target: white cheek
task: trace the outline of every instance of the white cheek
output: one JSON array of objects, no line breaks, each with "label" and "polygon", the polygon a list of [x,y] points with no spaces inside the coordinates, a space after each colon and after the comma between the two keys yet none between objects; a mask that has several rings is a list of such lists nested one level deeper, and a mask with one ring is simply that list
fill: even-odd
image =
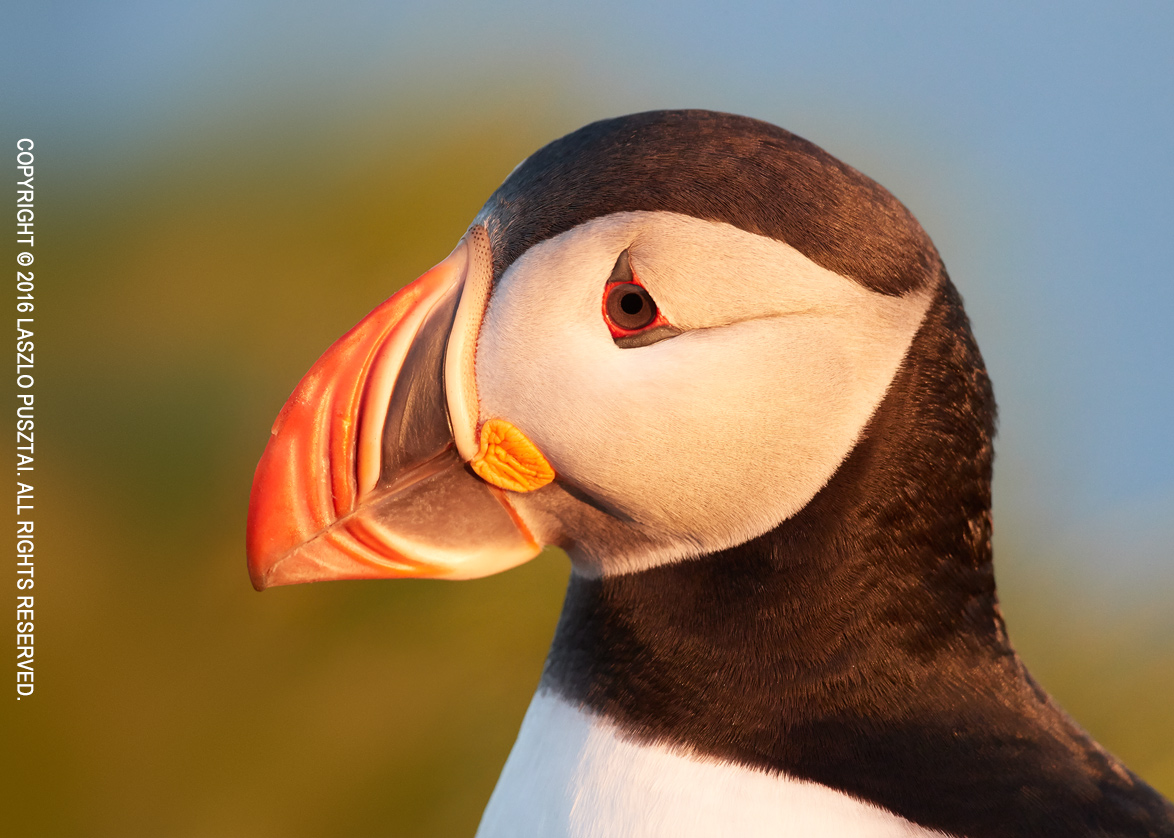
[{"label": "white cheek", "polygon": [[[501,416],[518,426],[544,453],[563,483],[586,493],[650,533],[678,544],[676,556],[718,549],[755,537],[796,513],[825,484],[854,445],[897,370],[930,299],[931,291],[909,298],[883,297],[822,269],[810,281],[824,296],[802,310],[690,331],[645,347],[622,349],[614,344],[602,316],[602,288],[616,255],[632,237],[631,230],[610,231],[608,236],[586,236],[537,246],[515,263],[493,294],[478,341],[476,370],[482,420]],[[670,317],[674,302],[701,310],[699,288],[666,286],[656,291]],[[767,300],[775,311],[787,310],[788,300]],[[776,278],[762,287],[786,286]]]},{"label": "white cheek", "polygon": [[520,427],[543,451],[561,477],[641,523],[706,547],[747,537],[795,513],[822,486],[854,442],[900,356],[893,358],[868,381],[850,354],[836,350],[841,323],[775,318],[692,332],[643,348],[618,349],[604,328],[594,329],[577,324],[528,344],[526,355],[517,356],[508,336],[516,333],[491,316],[485,322],[479,352],[479,378],[484,417],[505,416]]},{"label": "white cheek", "polygon": [[[476,368],[482,420],[495,417],[507,418],[534,440],[549,458],[553,452],[542,444],[543,431],[570,403],[597,398],[598,383],[608,375],[599,365],[613,364],[618,351],[602,318],[601,291],[591,294],[544,295],[530,291],[523,284],[506,282],[498,289],[486,313],[478,343]],[[574,398],[558,399],[559,392]]]}]

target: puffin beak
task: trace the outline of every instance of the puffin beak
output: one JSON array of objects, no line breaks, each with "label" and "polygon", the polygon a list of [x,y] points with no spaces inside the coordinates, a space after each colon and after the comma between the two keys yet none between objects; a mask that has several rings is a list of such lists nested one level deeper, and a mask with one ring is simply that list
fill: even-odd
[{"label": "puffin beak", "polygon": [[533,558],[541,548],[515,512],[502,486],[478,477],[468,462],[475,459],[476,391],[472,375],[472,354],[492,275],[488,239],[483,227],[474,227],[447,259],[384,302],[326,351],[297,386],[277,418],[253,479],[247,528],[248,568],[255,588],[337,579],[418,577],[461,579],[493,574]]}]

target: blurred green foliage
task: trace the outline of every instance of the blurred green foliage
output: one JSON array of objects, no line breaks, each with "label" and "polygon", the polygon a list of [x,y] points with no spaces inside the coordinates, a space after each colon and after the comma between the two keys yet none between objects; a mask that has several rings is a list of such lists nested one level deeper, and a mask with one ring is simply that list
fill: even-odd
[{"label": "blurred green foliage", "polygon": [[[554,552],[502,576],[471,582],[337,583],[253,593],[245,572],[242,537],[252,472],[281,403],[319,353],[376,304],[446,255],[490,192],[523,156],[570,126],[532,119],[522,107],[490,116],[468,108],[455,117],[387,112],[343,126],[277,119],[240,135],[211,131],[55,170],[39,155],[38,461],[37,692],[4,714],[11,734],[3,781],[7,833],[25,836],[268,836],[467,835],[473,832],[536,684],[569,573],[565,558]],[[1015,571],[1014,544],[1003,545],[1004,593],[1012,634],[1039,678],[1102,742],[1168,795],[1174,792],[1174,623],[1168,609],[1095,612],[1087,591]]]}]

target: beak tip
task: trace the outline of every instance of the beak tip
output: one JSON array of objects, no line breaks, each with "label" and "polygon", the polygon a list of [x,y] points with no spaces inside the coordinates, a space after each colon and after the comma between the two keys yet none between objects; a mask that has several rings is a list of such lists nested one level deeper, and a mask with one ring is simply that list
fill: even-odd
[{"label": "beak tip", "polygon": [[250,552],[247,559],[247,568],[252,586],[257,592],[262,592],[270,586],[268,569],[263,566],[263,562],[256,561],[254,555]]}]

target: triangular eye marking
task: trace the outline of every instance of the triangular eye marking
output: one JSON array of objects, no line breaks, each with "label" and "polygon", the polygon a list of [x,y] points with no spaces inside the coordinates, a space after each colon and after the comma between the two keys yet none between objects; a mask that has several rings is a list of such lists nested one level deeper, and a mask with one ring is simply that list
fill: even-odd
[{"label": "triangular eye marking", "polygon": [[607,284],[622,283],[630,283],[634,282],[634,276],[631,268],[628,249],[624,249],[620,254],[607,281]]},{"label": "triangular eye marking", "polygon": [[645,346],[678,335],[681,331],[669,323],[639,279],[632,268],[628,249],[624,249],[619,255],[605,286],[603,300],[603,315],[616,345],[621,348],[631,348]]}]

